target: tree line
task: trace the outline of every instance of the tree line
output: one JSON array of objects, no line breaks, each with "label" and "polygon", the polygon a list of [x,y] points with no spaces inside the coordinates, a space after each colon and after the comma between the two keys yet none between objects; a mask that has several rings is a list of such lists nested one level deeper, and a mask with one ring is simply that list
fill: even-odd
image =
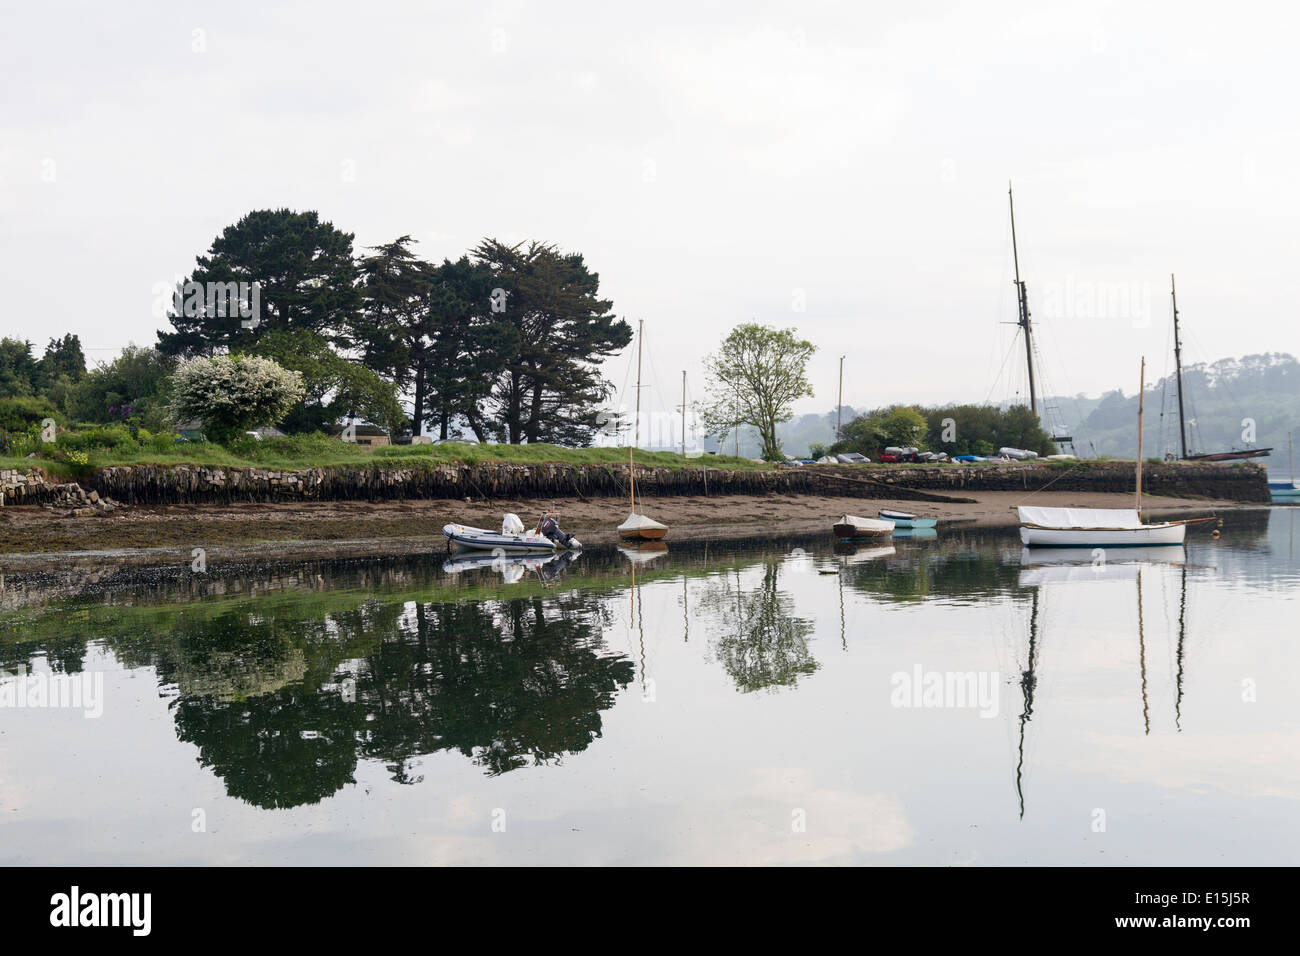
[{"label": "tree line", "polygon": [[[0,397],[41,399],[62,416],[83,421],[141,420],[159,428],[168,408],[168,381],[181,361],[220,356],[252,356],[268,359],[301,376],[303,397],[278,424],[289,433],[322,430],[347,417],[360,417],[389,428],[430,426],[444,439],[464,427],[480,441],[590,443],[600,406],[613,390],[599,372],[599,363],[628,346],[633,332],[600,294],[599,277],[579,255],[538,240],[513,244],[487,238],[461,257],[437,262],[421,259],[409,234],[356,253],[353,237],[311,211],[255,210],[221,232],[174,291],[153,348],[129,347],[118,359],[89,372],[76,335],[52,342],[43,359],[34,358],[31,343],[6,338],[0,351]],[[401,401],[410,395],[409,413]]]}]

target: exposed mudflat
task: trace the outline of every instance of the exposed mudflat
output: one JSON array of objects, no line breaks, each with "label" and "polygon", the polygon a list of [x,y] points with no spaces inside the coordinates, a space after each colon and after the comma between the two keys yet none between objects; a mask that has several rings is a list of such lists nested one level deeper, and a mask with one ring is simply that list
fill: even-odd
[{"label": "exposed mudflat", "polygon": [[[366,502],[340,501],[259,504],[131,506],[103,515],[72,517],[34,505],[0,509],[0,571],[53,570],[71,564],[160,564],[189,560],[193,548],[203,548],[209,560],[344,557],[446,550],[441,528],[450,521],[495,529],[505,512],[515,512],[529,525],[544,511],[556,512],[563,527],[590,546],[615,542],[615,526],[627,516],[628,502],[609,498],[566,498],[543,501],[499,500],[469,502],[443,499]],[[891,508],[940,518],[940,532],[946,521],[990,525],[1015,523],[1015,505],[1131,508],[1131,495],[1054,491],[1026,494],[1018,492],[975,492],[973,503],[938,503],[810,495],[664,497],[647,499],[638,509],[670,526],[668,540],[829,531],[833,519],[845,513],[872,517],[878,508]],[[1240,506],[1225,502],[1151,497],[1144,500],[1146,511],[1188,511],[1209,514]]]}]

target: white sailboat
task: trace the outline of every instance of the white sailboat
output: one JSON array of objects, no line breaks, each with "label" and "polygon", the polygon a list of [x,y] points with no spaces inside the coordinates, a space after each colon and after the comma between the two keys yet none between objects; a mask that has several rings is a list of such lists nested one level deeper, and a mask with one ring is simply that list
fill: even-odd
[{"label": "white sailboat", "polygon": [[631,511],[627,519],[616,528],[617,532],[622,539],[637,541],[657,541],[663,538],[668,530],[667,526],[655,520],[636,512],[635,495],[635,467],[633,457],[633,450],[639,442],[639,423],[643,321],[639,324],[638,339],[637,390],[636,413],[636,436],[629,450],[629,480]]},{"label": "white sailboat", "polygon": [[1143,523],[1141,519],[1143,394],[1145,385],[1145,362],[1143,358],[1139,393],[1138,444],[1136,467],[1136,507],[1132,509],[1018,507],[1021,540],[1025,546],[1070,547],[1100,547],[1181,546],[1185,541],[1186,525],[1214,518],[1199,518],[1156,523]]}]

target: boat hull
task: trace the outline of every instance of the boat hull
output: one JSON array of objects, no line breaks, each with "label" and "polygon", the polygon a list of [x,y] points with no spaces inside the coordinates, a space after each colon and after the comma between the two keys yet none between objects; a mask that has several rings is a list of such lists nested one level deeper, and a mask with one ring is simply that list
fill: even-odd
[{"label": "boat hull", "polygon": [[1189,455],[1183,460],[1192,461],[1203,461],[1214,462],[1244,460],[1252,458],[1269,456],[1273,448],[1264,448],[1239,451],[1233,451],[1220,453]]},{"label": "boat hull", "polygon": [[1182,523],[1151,524],[1140,528],[1104,529],[1080,528],[1049,528],[1021,525],[1020,530],[1021,541],[1024,545],[1032,547],[1089,547],[1102,548],[1125,547],[1143,547],[1184,544],[1187,525]]},{"label": "boat hull", "polygon": [[894,522],[863,518],[849,515],[845,515],[834,524],[832,530],[836,537],[845,540],[866,540],[892,537],[895,526]]},{"label": "boat hull", "polygon": [[620,530],[619,535],[622,540],[629,541],[658,541],[664,538],[667,533],[667,528],[661,529],[646,529]]},{"label": "boat hull", "polygon": [[556,550],[556,544],[535,531],[522,534],[508,535],[495,531],[454,524],[449,524],[443,527],[443,533],[453,545],[466,550],[500,551],[519,553],[550,553]]}]

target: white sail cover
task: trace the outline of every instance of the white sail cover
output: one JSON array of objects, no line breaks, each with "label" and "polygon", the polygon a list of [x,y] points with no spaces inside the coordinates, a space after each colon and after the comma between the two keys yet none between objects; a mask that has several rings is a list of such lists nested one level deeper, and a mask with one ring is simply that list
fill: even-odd
[{"label": "white sail cover", "polygon": [[618,532],[635,532],[651,530],[667,530],[667,526],[643,515],[632,513],[624,522],[617,527]]},{"label": "white sail cover", "polygon": [[1018,510],[1020,523],[1031,524],[1046,528],[1062,529],[1139,529],[1144,527],[1136,510],[1124,509],[1057,508],[1020,506]]}]

